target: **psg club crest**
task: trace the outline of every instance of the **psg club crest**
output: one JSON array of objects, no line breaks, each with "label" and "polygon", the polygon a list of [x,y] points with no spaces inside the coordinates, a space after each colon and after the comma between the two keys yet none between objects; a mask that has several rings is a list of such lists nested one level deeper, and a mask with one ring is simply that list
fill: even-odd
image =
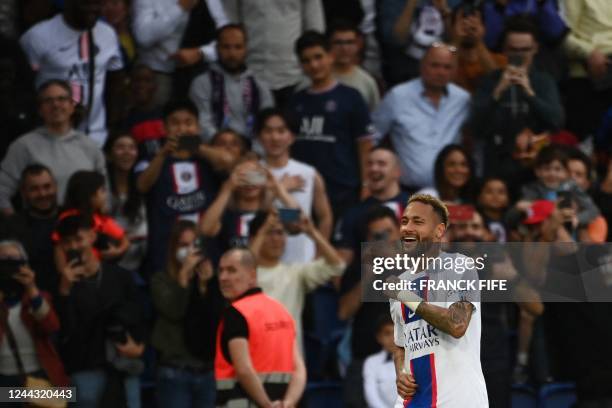
[{"label": "psg club crest", "polygon": [[180,177],[181,181],[186,182],[188,182],[192,180],[193,176],[190,172],[188,172],[184,171],[186,172],[181,172]]},{"label": "psg club crest", "polygon": [[337,105],[335,101],[334,100],[330,100],[326,102],[325,107],[326,112],[335,112],[337,108]]}]

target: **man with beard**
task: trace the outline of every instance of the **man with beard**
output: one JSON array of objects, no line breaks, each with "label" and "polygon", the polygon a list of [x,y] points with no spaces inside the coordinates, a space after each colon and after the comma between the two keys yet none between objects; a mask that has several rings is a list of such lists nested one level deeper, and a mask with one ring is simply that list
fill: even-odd
[{"label": "man with beard", "polygon": [[[394,357],[396,370],[398,397],[395,407],[488,407],[487,393],[480,363],[481,313],[477,293],[473,291],[412,291],[404,290],[392,296],[390,308],[394,324],[394,340],[398,348]],[[423,257],[427,262],[434,261],[429,268],[412,268],[400,275],[400,279],[415,282],[419,288],[421,280],[438,282],[450,280],[457,276],[458,270],[439,267],[450,261],[455,265],[466,265],[466,256],[459,254],[449,254],[441,251],[440,246],[448,225],[448,209],[441,201],[429,195],[416,194],[411,197],[401,219],[400,233],[404,254],[414,258]],[[460,278],[469,280],[477,279],[476,270],[466,266]],[[435,262],[439,257],[443,262]]]},{"label": "man with beard", "polygon": [[20,189],[23,205],[23,209],[14,216],[14,221],[29,233],[26,237],[27,248],[29,255],[29,263],[36,272],[37,285],[43,290],[55,294],[57,290],[58,276],[54,266],[52,234],[57,220],[58,211],[57,198],[57,184],[50,170],[45,166],[38,164],[32,164],[23,170],[20,183]]},{"label": "man with beard", "polygon": [[242,25],[236,24],[228,24],[219,29],[217,35],[217,52],[220,63],[211,65],[210,70],[195,79],[190,87],[189,96],[198,107],[200,127],[205,140],[209,140],[219,130],[229,128],[251,139],[252,135],[255,116],[262,109],[273,105],[271,93],[246,67],[247,41],[246,33]]},{"label": "man with beard", "polygon": [[[117,72],[123,68],[118,38],[111,26],[99,20],[102,4],[102,0],[66,0],[63,13],[35,25],[21,37],[20,43],[28,57],[33,69],[36,73],[36,87],[52,79],[61,79],[69,82],[73,91],[73,100],[83,106],[85,116],[80,126],[99,146],[103,146],[107,136],[105,100],[112,101],[120,88],[123,78]],[[107,72],[115,72],[107,78]],[[104,86],[108,78],[108,86]]]}]

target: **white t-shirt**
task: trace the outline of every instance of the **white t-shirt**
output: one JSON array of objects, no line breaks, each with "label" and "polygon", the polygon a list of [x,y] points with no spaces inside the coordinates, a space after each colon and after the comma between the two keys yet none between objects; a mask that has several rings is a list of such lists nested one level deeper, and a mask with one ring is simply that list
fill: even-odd
[{"label": "white t-shirt", "polygon": [[381,351],[366,358],[363,368],[364,390],[364,394],[368,408],[389,408],[393,406],[396,400],[397,394],[395,368],[392,356],[384,350]]},{"label": "white t-shirt", "polygon": [[[71,85],[75,101],[82,103],[86,108],[89,92],[89,67],[90,53],[87,31],[77,31],[66,24],[61,13],[54,17],[36,24],[21,37],[20,43],[29,60],[33,70],[37,72],[36,81],[36,87],[51,79],[59,79],[68,81]],[[89,136],[101,147],[104,143],[107,136],[105,107],[104,102],[104,91],[107,71],[112,71],[122,69],[123,65],[117,36],[112,27],[102,21],[98,21],[93,28],[95,64],[94,83],[94,95],[89,120],[84,120],[80,129],[88,132]]]},{"label": "white t-shirt", "polygon": [[[298,203],[303,213],[310,217],[314,198],[314,187],[316,171],[313,167],[304,163],[291,159],[290,158],[286,166],[279,168],[267,167],[278,181],[285,175],[293,176],[300,175],[305,181],[303,190],[291,192],[291,194]],[[313,241],[305,234],[300,234],[287,237],[286,247],[282,259],[283,262],[291,263],[312,261],[316,254],[316,247]],[[281,206],[278,202],[274,204]]]},{"label": "white t-shirt", "polygon": [[[481,319],[480,302],[470,302],[475,306],[467,330],[461,338],[457,339],[434,327],[404,305],[397,301],[391,299],[390,304],[391,315],[394,322],[394,335],[396,345],[405,349],[405,371],[412,374],[418,386],[417,391],[409,400],[404,401],[398,396],[395,406],[404,408],[423,407],[456,408],[470,407],[477,408],[488,407],[487,392],[480,361]],[[427,301],[438,306],[448,308],[454,303],[466,298],[471,300],[477,298],[476,292],[437,291],[419,294]],[[453,271],[435,269],[413,274],[408,271],[399,277],[409,281],[423,279],[439,280],[452,278]],[[478,279],[476,271],[472,269],[461,274],[461,279]],[[441,259],[466,257],[460,254],[440,253]]]}]

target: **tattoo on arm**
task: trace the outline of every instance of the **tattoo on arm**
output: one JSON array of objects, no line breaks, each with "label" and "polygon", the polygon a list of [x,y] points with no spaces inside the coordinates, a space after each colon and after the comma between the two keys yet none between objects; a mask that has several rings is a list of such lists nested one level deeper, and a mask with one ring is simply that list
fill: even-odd
[{"label": "tattoo on arm", "polygon": [[448,309],[424,302],[419,305],[416,312],[431,325],[456,338],[460,338],[466,331],[470,321],[473,308],[472,303],[461,301],[452,304]]}]

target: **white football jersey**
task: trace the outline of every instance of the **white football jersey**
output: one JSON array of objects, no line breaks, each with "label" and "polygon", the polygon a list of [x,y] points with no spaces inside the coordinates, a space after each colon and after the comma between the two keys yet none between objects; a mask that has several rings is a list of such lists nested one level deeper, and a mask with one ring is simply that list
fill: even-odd
[{"label": "white football jersey", "polygon": [[[461,338],[457,339],[431,325],[403,304],[395,300],[390,301],[391,316],[394,322],[394,335],[396,345],[405,349],[405,371],[412,374],[418,386],[416,393],[409,399],[403,400],[398,396],[395,408],[461,408],[468,407],[477,408],[488,407],[488,401],[486,387],[480,361],[481,318],[480,303],[474,300],[479,298],[477,293],[467,291],[439,290],[428,293],[426,289],[420,295],[423,299],[437,306],[448,308],[456,302],[468,299],[475,307],[467,330]],[[401,279],[412,281],[453,279],[454,271],[433,269],[413,274],[409,270],[401,275]],[[460,279],[478,279],[476,271],[472,269],[462,273]],[[459,254],[440,253],[442,259],[453,259],[466,256]]]}]

